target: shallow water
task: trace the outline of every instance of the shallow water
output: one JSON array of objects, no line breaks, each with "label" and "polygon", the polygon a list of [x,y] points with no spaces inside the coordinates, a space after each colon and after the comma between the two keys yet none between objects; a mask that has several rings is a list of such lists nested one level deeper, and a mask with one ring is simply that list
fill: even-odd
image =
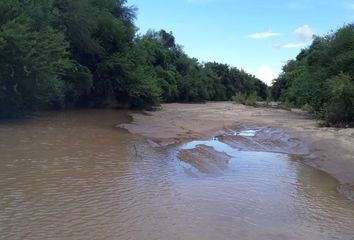
[{"label": "shallow water", "polygon": [[[118,123],[128,122],[127,112],[108,110],[87,110],[65,113],[49,113],[31,120],[0,124],[0,239],[173,239],[354,239],[354,205],[336,192],[337,182],[326,174],[303,164],[301,160],[282,154],[239,151],[216,140],[195,142],[184,145],[159,148],[153,147],[145,140],[116,127]],[[217,175],[198,174],[192,177],[186,172],[198,170],[178,159],[178,150],[183,149],[192,149],[200,144],[208,145],[231,156],[228,169]]]}]

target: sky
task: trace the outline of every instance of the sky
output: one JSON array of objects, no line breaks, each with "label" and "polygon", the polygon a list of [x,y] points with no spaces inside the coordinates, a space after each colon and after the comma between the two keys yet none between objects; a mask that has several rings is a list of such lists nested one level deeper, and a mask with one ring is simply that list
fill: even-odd
[{"label": "sky", "polygon": [[268,84],[280,73],[282,67],[286,61],[294,59],[301,49],[307,47],[312,41],[314,35],[322,36],[348,23],[354,22],[354,0],[292,0],[288,1],[282,0],[237,0],[128,0],[128,4],[136,6],[138,10],[136,24],[139,29],[139,33],[143,34],[150,29],[171,31],[175,37],[178,44],[182,45],[184,50],[189,56],[198,58],[200,62],[215,61],[237,67],[255,75]]}]

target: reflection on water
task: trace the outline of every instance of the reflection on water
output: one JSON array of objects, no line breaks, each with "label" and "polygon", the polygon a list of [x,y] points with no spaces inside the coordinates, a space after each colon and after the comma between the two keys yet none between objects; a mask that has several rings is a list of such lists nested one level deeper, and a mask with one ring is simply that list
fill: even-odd
[{"label": "reflection on water", "polygon": [[[222,142],[216,137],[210,140],[192,141],[182,145],[181,149],[184,150],[190,150],[195,148],[198,146],[202,145],[206,146],[211,147],[216,151],[225,153],[230,156],[235,157],[241,152],[234,148],[233,148],[229,145]],[[231,134],[228,132],[224,135],[229,135],[247,137],[252,137],[256,136],[256,130],[243,130],[243,131],[236,132],[238,131],[232,131]]]},{"label": "reflection on water", "polygon": [[[232,157],[229,169],[219,176],[204,175],[197,178],[190,177],[184,170],[190,166],[181,163],[177,156],[178,147],[152,148],[148,141],[115,127],[116,124],[129,121],[126,112],[109,110],[92,110],[86,111],[59,113],[50,113],[32,120],[0,124],[0,239],[173,239],[354,239],[354,205],[335,192],[336,182],[331,177],[304,165],[299,161],[284,154],[240,152],[215,140],[212,147],[227,153]],[[183,146],[191,149],[205,141],[198,144]]]},{"label": "reflection on water", "polygon": [[236,149],[235,149],[224,143],[223,143],[216,139],[212,139],[214,140],[197,141],[193,141],[185,144],[180,148],[183,150],[190,150],[195,148],[198,146],[202,145],[214,148],[214,150],[218,151],[219,152],[223,152],[229,155],[230,156],[235,156],[239,151]]},{"label": "reflection on water", "polygon": [[254,137],[256,135],[256,131],[254,130],[243,130],[245,131],[236,132],[233,134],[237,136],[250,137]]}]

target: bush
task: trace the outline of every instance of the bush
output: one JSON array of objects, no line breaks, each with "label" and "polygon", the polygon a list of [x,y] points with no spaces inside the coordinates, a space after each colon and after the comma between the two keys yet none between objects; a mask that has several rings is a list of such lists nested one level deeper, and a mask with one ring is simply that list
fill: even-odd
[{"label": "bush", "polygon": [[234,96],[232,97],[232,101],[234,101],[234,102],[249,106],[257,106],[257,94],[255,93],[252,94],[247,96],[247,95],[240,92],[239,92]]},{"label": "bush", "polygon": [[246,98],[246,100],[245,105],[250,106],[255,106],[253,107],[257,106],[257,95],[258,94],[254,93],[250,95]]},{"label": "bush", "polygon": [[237,102],[235,103],[245,104],[246,102],[246,98],[247,98],[246,94],[244,94],[240,92],[239,92],[234,96],[232,97],[232,101]]},{"label": "bush", "polygon": [[291,109],[295,106],[288,100],[287,100],[283,102],[279,105],[279,108],[284,110],[291,111]]},{"label": "bush", "polygon": [[329,124],[340,123],[349,123],[354,121],[354,85],[353,81],[350,76],[342,73],[330,79],[331,100],[325,107],[324,115],[326,120]]},{"label": "bush", "polygon": [[309,113],[313,113],[314,111],[314,109],[310,106],[312,105],[310,105],[307,103],[301,107],[301,110],[305,111]]}]

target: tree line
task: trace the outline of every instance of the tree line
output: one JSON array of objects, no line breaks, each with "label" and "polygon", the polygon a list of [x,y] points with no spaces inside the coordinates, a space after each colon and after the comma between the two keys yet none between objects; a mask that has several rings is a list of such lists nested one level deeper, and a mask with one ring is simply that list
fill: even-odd
[{"label": "tree line", "polygon": [[322,37],[315,37],[312,44],[307,48],[302,50],[295,59],[290,61],[284,66],[281,74],[274,82],[271,90],[273,98],[284,102],[293,106],[304,107],[314,112],[320,118],[326,120],[328,125],[345,125],[354,123],[354,24],[349,24]]},{"label": "tree line", "polygon": [[103,107],[118,103],[137,108],[150,108],[164,102],[200,102],[212,100],[228,100],[238,92],[249,95],[255,94],[262,98],[267,97],[267,86],[254,76],[236,68],[215,62],[202,63],[186,54],[181,46],[176,43],[173,34],[164,30],[150,31],[144,35],[138,35],[135,24],[136,8],[128,5],[127,0],[1,0],[0,5],[0,118],[6,118],[23,116],[39,110],[52,109],[63,109],[79,107]]}]

